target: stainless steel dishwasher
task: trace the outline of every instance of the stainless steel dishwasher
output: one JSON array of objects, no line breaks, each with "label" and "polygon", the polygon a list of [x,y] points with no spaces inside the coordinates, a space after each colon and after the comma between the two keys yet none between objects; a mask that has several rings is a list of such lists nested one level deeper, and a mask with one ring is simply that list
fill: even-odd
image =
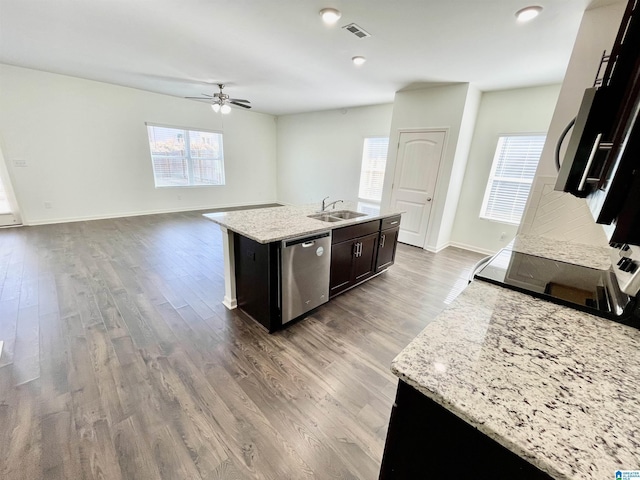
[{"label": "stainless steel dishwasher", "polygon": [[282,241],[281,295],[282,299],[282,324],[289,322],[308,311],[328,301],[329,293],[331,246],[331,235],[328,231],[319,234]]}]

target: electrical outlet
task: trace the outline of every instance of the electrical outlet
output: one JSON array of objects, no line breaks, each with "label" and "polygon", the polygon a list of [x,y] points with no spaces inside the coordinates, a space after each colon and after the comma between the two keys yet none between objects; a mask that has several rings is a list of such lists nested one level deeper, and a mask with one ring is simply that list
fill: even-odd
[{"label": "electrical outlet", "polygon": [[44,201],[44,208],[47,209],[52,209],[52,202],[50,201]]},{"label": "electrical outlet", "polygon": [[24,159],[14,159],[13,163],[14,167],[23,168],[28,166],[27,161]]}]

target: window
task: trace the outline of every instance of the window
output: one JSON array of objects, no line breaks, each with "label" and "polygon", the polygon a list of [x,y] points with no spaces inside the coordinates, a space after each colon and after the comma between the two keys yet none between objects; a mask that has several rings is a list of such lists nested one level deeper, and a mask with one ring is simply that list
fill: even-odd
[{"label": "window", "polygon": [[534,134],[536,135],[512,135],[499,137],[498,143],[480,214],[481,218],[518,225],[522,216],[545,141],[546,135]]},{"label": "window", "polygon": [[359,190],[359,199],[380,202],[381,200],[385,171],[389,138],[387,137],[367,137],[364,141],[361,172]]},{"label": "window", "polygon": [[194,186],[211,185],[224,185],[224,163],[222,133],[217,132],[199,131],[180,128],[160,126],[147,124],[148,133],[154,176],[156,187]]}]

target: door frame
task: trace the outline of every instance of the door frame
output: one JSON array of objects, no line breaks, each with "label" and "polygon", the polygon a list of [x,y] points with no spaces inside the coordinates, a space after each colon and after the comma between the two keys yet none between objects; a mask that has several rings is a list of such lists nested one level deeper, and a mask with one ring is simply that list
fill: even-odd
[{"label": "door frame", "polygon": [[450,131],[450,127],[415,127],[410,128],[399,128],[396,130],[397,134],[396,141],[395,159],[393,167],[393,173],[391,179],[391,188],[389,194],[389,206],[390,206],[395,184],[396,171],[398,166],[398,158],[400,142],[400,137],[402,133],[421,133],[444,132],[443,148],[442,153],[441,160],[438,165],[434,189],[431,212],[427,226],[427,233],[424,242],[420,248],[430,251],[426,246],[428,243],[430,231],[434,220],[433,212],[439,203],[439,198],[438,191],[440,184],[440,178],[442,171],[443,160],[447,151]]},{"label": "door frame", "polygon": [[19,206],[15,192],[13,188],[11,176],[9,172],[3,152],[2,145],[0,145],[0,180],[6,193],[11,209],[11,214],[15,220],[15,224],[4,225],[0,225],[0,228],[15,226],[19,226],[23,224],[23,220],[20,211]]}]

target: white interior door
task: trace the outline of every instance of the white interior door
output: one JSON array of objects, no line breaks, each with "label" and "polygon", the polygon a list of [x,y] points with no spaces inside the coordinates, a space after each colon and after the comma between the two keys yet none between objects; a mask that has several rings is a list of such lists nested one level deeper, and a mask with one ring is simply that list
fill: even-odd
[{"label": "white interior door", "polygon": [[446,131],[424,131],[422,132],[400,132],[398,151],[391,197],[391,207],[395,210],[401,210],[405,212],[402,216],[401,226],[398,241],[420,247],[424,247],[439,167],[443,152]]}]

